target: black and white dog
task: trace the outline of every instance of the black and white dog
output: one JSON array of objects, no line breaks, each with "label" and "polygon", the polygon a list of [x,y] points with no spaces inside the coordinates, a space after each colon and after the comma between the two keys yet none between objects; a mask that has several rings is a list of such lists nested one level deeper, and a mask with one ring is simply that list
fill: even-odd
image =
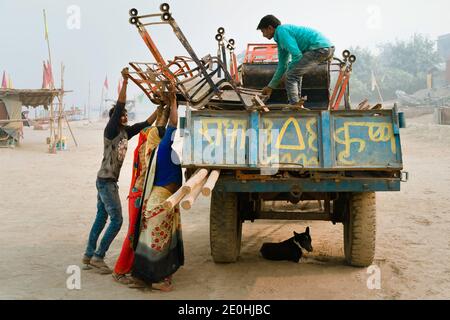
[{"label": "black and white dog", "polygon": [[282,260],[286,260],[295,262],[299,262],[302,255],[301,247],[305,249],[309,252],[313,251],[312,244],[311,246],[312,240],[310,236],[309,227],[307,227],[305,232],[300,234],[295,232],[293,237],[280,243],[264,243],[261,248],[260,251],[262,255],[265,259],[278,261]]}]

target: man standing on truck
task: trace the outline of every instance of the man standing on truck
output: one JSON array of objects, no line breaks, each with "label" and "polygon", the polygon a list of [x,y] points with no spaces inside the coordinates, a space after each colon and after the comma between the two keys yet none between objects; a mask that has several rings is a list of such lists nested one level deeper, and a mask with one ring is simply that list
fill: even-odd
[{"label": "man standing on truck", "polygon": [[[157,110],[145,121],[128,126],[127,111],[125,108],[128,77],[128,68],[122,69],[123,85],[116,104],[109,112],[109,120],[104,131],[104,145],[103,158],[100,169],[97,175],[96,186],[98,191],[97,198],[97,214],[89,235],[87,247],[84,256],[82,260],[83,264],[92,266],[99,269],[103,273],[110,273],[112,272],[104,261],[105,255],[110,246],[120,229],[123,221],[121,204],[117,184],[121,168],[126,154],[128,141],[146,127],[152,125],[156,119],[157,115]],[[109,215],[110,223],[104,234],[98,247],[97,245],[98,239],[106,224]],[[161,130],[161,137],[165,131]]]},{"label": "man standing on truck", "polygon": [[[270,83],[263,89],[262,94],[270,96],[273,90],[280,85],[282,77],[286,72],[286,77],[285,86],[287,93],[289,104],[298,106],[302,108],[304,102],[301,97],[302,77],[310,70],[319,64],[332,58],[334,53],[334,47],[328,39],[319,32],[310,28],[281,23],[279,19],[272,15],[266,15],[261,20],[256,30],[261,30],[264,37],[270,40],[273,38],[277,44],[278,50],[278,67]],[[291,62],[287,61],[291,56]]]}]

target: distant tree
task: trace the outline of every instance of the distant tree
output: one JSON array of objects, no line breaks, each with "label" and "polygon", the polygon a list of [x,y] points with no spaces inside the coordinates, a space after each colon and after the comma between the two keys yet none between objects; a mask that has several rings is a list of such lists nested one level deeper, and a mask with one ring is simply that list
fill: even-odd
[{"label": "distant tree", "polygon": [[356,56],[357,60],[353,66],[353,74],[361,81],[365,83],[370,83],[371,79],[371,74],[372,70],[377,69],[378,62],[377,58],[370,50],[366,48],[357,47],[353,47],[349,49],[352,54]]},{"label": "distant tree", "polygon": [[405,71],[417,77],[420,73],[427,73],[438,64],[441,62],[441,58],[436,49],[435,41],[434,41],[423,35],[415,34],[407,41],[397,41],[393,43],[387,43],[379,45],[380,50],[380,54],[378,57],[381,65],[387,69],[394,68]]},{"label": "distant tree", "polygon": [[357,103],[366,98],[372,101],[379,101],[377,90],[372,91],[372,70],[376,76],[377,83],[385,100],[396,98],[395,91],[401,90],[411,94],[426,87],[426,75],[442,61],[436,49],[435,42],[424,35],[414,34],[408,41],[397,41],[390,43],[385,43],[378,46],[380,53],[376,56],[367,48],[356,47],[349,50],[358,58],[353,67],[353,71],[350,86],[351,97],[353,104]]},{"label": "distant tree", "polygon": [[[401,69],[395,68],[383,68],[383,72],[382,76],[378,81],[382,95],[385,99],[389,99],[397,97],[395,93],[398,89],[407,93],[412,93],[420,89],[421,85],[418,83],[418,79],[408,72]],[[425,84],[425,80],[422,86]]]},{"label": "distant tree", "polygon": [[371,84],[371,80],[372,70],[377,69],[377,58],[370,50],[366,48],[356,47],[351,47],[349,50],[357,59],[353,66],[352,74],[350,79],[350,89],[351,99],[353,103],[358,103],[367,98],[372,100]]}]

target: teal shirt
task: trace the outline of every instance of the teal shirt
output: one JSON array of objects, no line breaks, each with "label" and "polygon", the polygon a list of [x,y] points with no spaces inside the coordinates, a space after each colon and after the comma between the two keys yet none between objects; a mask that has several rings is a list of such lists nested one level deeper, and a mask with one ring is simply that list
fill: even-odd
[{"label": "teal shirt", "polygon": [[[271,81],[268,86],[272,88],[276,88],[278,87],[285,72],[291,70],[301,59],[305,52],[323,48],[333,47],[330,41],[319,32],[307,27],[285,24],[277,27],[274,35],[274,39],[278,47],[278,60],[279,60],[277,69]],[[289,62],[289,56],[291,57],[291,61]]]}]

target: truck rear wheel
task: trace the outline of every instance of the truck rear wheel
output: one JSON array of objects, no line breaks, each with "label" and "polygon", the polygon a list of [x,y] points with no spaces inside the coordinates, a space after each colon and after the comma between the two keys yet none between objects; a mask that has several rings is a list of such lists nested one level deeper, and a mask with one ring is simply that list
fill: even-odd
[{"label": "truck rear wheel", "polygon": [[232,193],[213,191],[212,193],[210,211],[210,242],[212,258],[217,263],[225,263],[236,262],[240,253],[242,230],[242,223],[238,209],[238,198],[236,193]]},{"label": "truck rear wheel", "polygon": [[375,252],[376,234],[376,201],[375,192],[366,192],[362,193],[352,193],[349,200],[349,210],[346,212],[344,220],[344,249],[346,262],[352,266],[361,267],[366,267],[372,264]]}]

